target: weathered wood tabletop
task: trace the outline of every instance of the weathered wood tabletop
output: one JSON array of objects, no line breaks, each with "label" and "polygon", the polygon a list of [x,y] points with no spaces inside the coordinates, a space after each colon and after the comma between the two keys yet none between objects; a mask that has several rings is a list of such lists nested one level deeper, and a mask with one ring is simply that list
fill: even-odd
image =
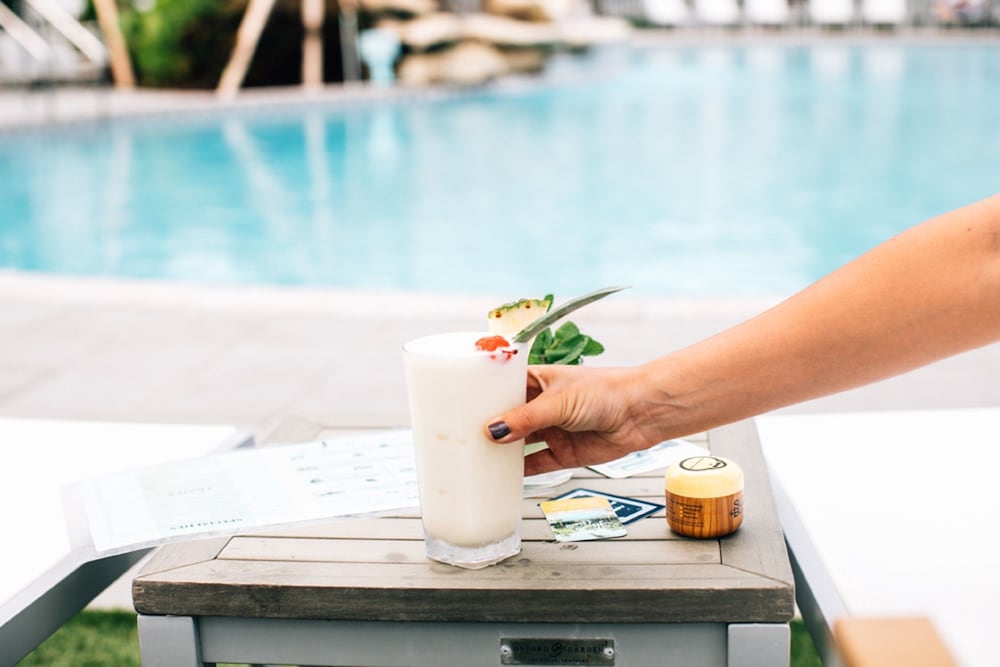
[{"label": "weathered wood tabletop", "polygon": [[[748,421],[708,433],[707,444],[712,453],[738,461],[745,473],[745,520],[736,534],[720,539],[698,540],[679,537],[668,530],[663,511],[628,525],[628,537],[603,541],[556,543],[534,497],[523,501],[523,553],[496,566],[471,572],[425,559],[420,520],[416,512],[398,512],[380,518],[345,518],[162,547],[133,582],[133,599],[139,614],[285,619],[384,621],[541,622],[592,623],[669,623],[715,622],[786,623],[793,615],[793,580],[754,424]],[[549,490],[548,498],[578,486],[663,503],[663,470],[625,479],[608,479],[582,469],[567,484]],[[267,436],[272,441],[317,439],[337,432],[318,424],[311,430],[300,423]]]}]

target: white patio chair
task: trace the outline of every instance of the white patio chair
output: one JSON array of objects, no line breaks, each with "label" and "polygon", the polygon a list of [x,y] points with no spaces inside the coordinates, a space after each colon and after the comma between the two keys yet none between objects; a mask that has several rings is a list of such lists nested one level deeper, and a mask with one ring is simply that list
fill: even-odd
[{"label": "white patio chair", "polygon": [[642,0],[644,19],[653,25],[674,27],[685,25],[690,22],[690,11],[684,0]]},{"label": "white patio chair", "polygon": [[862,0],[861,7],[861,18],[866,24],[881,26],[899,26],[906,20],[908,12],[906,0]]},{"label": "white patio chair", "polygon": [[809,20],[814,24],[822,26],[842,26],[850,24],[855,19],[855,8],[853,0],[810,0],[808,7]]},{"label": "white patio chair", "polygon": [[745,14],[748,22],[755,25],[780,26],[787,24],[789,16],[789,9],[788,0],[745,0]]},{"label": "white patio chair", "polygon": [[732,26],[738,24],[740,20],[740,9],[734,0],[694,0],[694,12],[699,23],[711,26]]},{"label": "white patio chair", "polygon": [[230,426],[0,418],[0,440],[16,463],[0,466],[0,505],[12,510],[4,515],[5,549],[3,566],[0,570],[0,665],[14,665],[124,573],[150,549],[143,547],[97,558],[95,554],[72,542],[70,533],[87,534],[89,527],[76,520],[88,514],[82,503],[64,502],[63,488],[84,480],[135,468],[181,460],[252,445],[253,437]]}]

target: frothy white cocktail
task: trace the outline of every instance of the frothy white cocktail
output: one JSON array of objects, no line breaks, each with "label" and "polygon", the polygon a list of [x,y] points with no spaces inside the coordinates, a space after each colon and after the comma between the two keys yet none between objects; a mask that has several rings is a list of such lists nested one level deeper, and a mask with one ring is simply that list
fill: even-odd
[{"label": "frothy white cocktail", "polygon": [[484,432],[484,424],[491,418],[525,402],[528,353],[525,345],[506,345],[491,351],[477,350],[476,341],[489,334],[478,332],[455,332],[419,338],[404,345],[404,361],[415,450],[421,506],[428,557],[469,568],[487,566],[519,552],[523,465],[522,447],[496,444]]}]

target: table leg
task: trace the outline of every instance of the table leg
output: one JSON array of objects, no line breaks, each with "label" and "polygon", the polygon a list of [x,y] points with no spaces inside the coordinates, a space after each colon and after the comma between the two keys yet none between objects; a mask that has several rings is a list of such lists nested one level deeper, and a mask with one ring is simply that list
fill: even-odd
[{"label": "table leg", "polygon": [[787,667],[790,663],[790,626],[786,623],[764,623],[756,624],[749,623],[745,624],[728,624],[728,648],[727,667]]},{"label": "table leg", "polygon": [[201,660],[200,640],[197,624],[194,618],[181,616],[156,616],[139,614],[137,621],[142,667],[215,667],[215,663],[208,663]]}]

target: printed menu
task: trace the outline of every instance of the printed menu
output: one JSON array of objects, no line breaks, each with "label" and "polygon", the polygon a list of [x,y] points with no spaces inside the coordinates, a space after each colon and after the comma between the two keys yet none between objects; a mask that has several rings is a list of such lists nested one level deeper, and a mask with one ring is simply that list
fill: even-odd
[{"label": "printed menu", "polygon": [[185,538],[235,533],[259,527],[341,516],[362,515],[419,506],[411,432],[405,430],[377,432],[304,443],[248,449],[142,468],[86,480],[63,489],[72,545],[104,555]]}]

